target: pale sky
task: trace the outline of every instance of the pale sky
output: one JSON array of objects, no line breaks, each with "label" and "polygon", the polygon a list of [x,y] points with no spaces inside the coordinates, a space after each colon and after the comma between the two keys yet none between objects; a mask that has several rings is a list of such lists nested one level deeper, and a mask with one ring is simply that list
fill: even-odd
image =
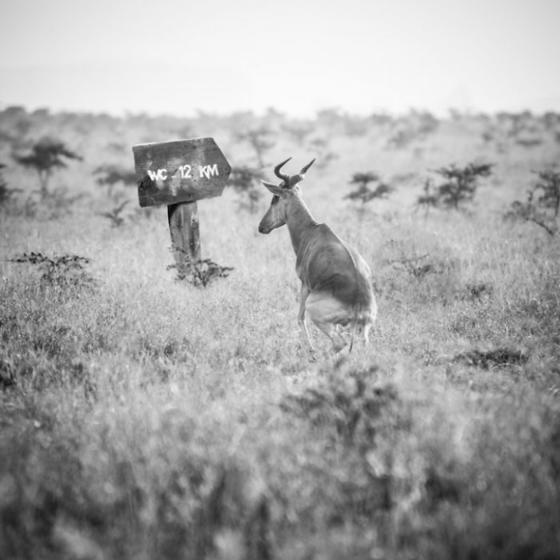
[{"label": "pale sky", "polygon": [[346,112],[368,114],[375,111],[404,112],[413,107],[444,114],[449,107],[491,112],[499,110],[560,110],[560,0],[274,0],[63,0],[0,0],[0,108],[18,103],[27,107],[114,113],[139,112],[191,115],[198,110],[223,113],[239,110],[263,111],[270,106],[294,116],[310,116],[323,107],[337,107]]}]

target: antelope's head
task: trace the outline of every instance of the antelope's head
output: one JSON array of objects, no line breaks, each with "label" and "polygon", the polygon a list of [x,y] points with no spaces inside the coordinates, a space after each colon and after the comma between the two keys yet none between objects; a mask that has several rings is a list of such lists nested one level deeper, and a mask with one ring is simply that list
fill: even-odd
[{"label": "antelope's head", "polygon": [[285,224],[287,220],[287,211],[290,200],[296,195],[300,193],[300,188],[297,184],[302,181],[307,171],[315,161],[314,159],[301,169],[298,174],[290,176],[281,172],[281,168],[291,159],[291,157],[274,167],[274,173],[282,181],[279,186],[262,180],[263,185],[274,195],[269,208],[263,217],[259,225],[258,230],[260,233],[267,234],[273,230]]}]

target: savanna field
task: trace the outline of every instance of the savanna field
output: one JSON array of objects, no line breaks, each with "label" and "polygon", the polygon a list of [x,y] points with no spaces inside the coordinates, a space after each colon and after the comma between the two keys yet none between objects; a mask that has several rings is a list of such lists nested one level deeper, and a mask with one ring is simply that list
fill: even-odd
[{"label": "savanna field", "polygon": [[[0,559],[211,559],[215,560],[394,559],[560,559],[560,261],[559,202],[560,114],[452,114],[439,120],[426,113],[357,117],[332,109],[300,121],[272,110],[261,116],[245,113],[187,118],[31,112],[13,106],[0,112],[0,538]],[[290,173],[316,157],[301,187],[312,214],[360,251],[370,266],[379,309],[370,344],[334,355],[325,336],[311,327],[318,354],[309,356],[297,323],[299,284],[287,228],[260,236],[256,228],[271,198],[258,179],[273,180],[273,166],[291,155]],[[177,281],[165,208],[139,209],[130,147],[138,143],[213,136],[234,170],[222,197],[199,201],[202,255],[225,269],[222,275]],[[63,147],[41,172],[37,145]],[[468,166],[485,170],[462,184]]]}]

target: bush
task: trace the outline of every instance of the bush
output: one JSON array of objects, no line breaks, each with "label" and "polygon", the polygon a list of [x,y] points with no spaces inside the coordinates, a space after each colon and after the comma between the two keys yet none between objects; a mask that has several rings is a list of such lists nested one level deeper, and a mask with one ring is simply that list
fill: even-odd
[{"label": "bush", "polygon": [[75,255],[66,255],[49,257],[39,252],[33,252],[29,253],[24,253],[9,260],[9,262],[30,264],[36,266],[41,271],[40,282],[42,286],[52,286],[64,288],[73,287],[86,288],[92,288],[95,284],[94,278],[86,271],[85,266],[90,262],[88,258]]},{"label": "bush", "polygon": [[459,210],[473,201],[478,185],[479,178],[491,175],[493,164],[479,164],[471,163],[462,168],[454,164],[434,171],[444,178],[445,182],[437,186],[434,193],[428,192],[429,184],[425,185],[426,194],[418,199],[417,204],[425,204],[429,201],[431,205],[436,205],[445,209]]},{"label": "bush", "polygon": [[[186,279],[188,282],[197,287],[205,287],[214,280],[220,278],[227,278],[230,272],[235,269],[233,267],[223,266],[219,265],[210,259],[201,259],[188,267],[186,276],[179,275],[178,280]],[[169,269],[173,269],[177,268],[177,264],[173,264],[166,267]]]},{"label": "bush", "polygon": [[505,215],[506,219],[515,219],[535,223],[547,232],[550,236],[554,236],[559,230],[560,208],[560,172],[553,169],[549,169],[537,172],[538,180],[528,192],[526,202],[515,201],[511,206],[510,210]]}]

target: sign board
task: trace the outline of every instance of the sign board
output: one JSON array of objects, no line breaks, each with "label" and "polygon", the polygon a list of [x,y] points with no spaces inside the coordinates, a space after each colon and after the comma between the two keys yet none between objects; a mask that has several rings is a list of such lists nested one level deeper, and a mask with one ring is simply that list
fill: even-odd
[{"label": "sign board", "polygon": [[182,202],[193,202],[206,198],[220,196],[224,189],[226,182],[231,171],[231,167],[213,138],[197,138],[188,140],[181,140],[159,143],[140,144],[132,147],[138,186],[139,202],[141,207],[176,204]]}]

